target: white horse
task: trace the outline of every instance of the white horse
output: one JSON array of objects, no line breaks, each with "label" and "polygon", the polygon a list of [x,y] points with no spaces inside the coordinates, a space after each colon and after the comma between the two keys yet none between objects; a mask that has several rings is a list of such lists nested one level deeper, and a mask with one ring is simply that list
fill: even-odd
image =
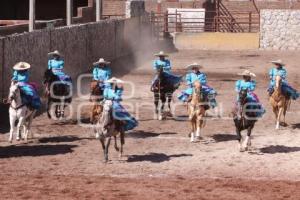
[{"label": "white horse", "polygon": [[[20,140],[20,136],[27,141],[28,134],[30,133],[30,129],[33,118],[37,110],[33,110],[29,109],[24,103],[23,105],[20,92],[20,89],[17,83],[12,82],[11,87],[10,85],[8,100],[10,103],[9,111],[10,129],[9,142],[12,142],[13,138],[13,134],[16,133],[16,140]],[[18,119],[18,123],[16,127],[16,122]],[[33,137],[32,135],[31,133],[31,137]],[[23,130],[20,129],[23,128]],[[22,135],[21,133],[22,130]]]}]

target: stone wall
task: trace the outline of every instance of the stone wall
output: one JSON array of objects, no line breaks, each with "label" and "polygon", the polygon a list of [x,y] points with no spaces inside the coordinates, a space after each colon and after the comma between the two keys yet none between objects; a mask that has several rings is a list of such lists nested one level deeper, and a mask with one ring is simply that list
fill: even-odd
[{"label": "stone wall", "polygon": [[261,10],[260,25],[260,49],[277,50],[300,50],[300,10]]},{"label": "stone wall", "polygon": [[142,23],[139,16],[135,18],[115,20],[107,20],[98,22],[46,30],[42,30],[16,35],[12,35],[4,38],[0,38],[0,96],[2,98],[7,95],[8,89],[13,72],[12,68],[14,64],[20,61],[24,61],[29,62],[32,66],[30,80],[36,82],[41,86],[43,74],[47,66],[47,53],[56,49],[62,53],[65,60],[65,72],[70,75],[75,80],[78,75],[92,69],[92,63],[103,57],[108,60],[114,61],[123,56],[127,56],[143,47],[138,41],[143,39],[146,35],[142,35],[139,27],[148,25],[146,23]]}]

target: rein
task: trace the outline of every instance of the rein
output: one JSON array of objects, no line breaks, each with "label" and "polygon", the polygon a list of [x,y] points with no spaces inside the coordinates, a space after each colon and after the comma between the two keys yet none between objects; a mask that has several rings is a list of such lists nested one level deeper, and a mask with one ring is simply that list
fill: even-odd
[{"label": "rein", "polygon": [[13,107],[10,103],[10,107],[16,111],[25,106],[25,104],[21,104],[21,105],[17,107]]}]

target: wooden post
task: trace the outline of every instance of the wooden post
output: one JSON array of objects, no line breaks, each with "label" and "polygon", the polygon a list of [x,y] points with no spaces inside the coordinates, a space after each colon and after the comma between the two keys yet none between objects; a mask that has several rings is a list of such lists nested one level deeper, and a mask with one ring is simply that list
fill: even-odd
[{"label": "wooden post", "polygon": [[167,33],[168,31],[168,12],[166,11],[164,15],[164,33]]},{"label": "wooden post", "polygon": [[178,29],[177,24],[178,22],[177,17],[177,8],[175,11],[175,32],[179,31],[176,29]]},{"label": "wooden post", "polygon": [[29,0],[29,32],[32,32],[35,28],[35,0]]},{"label": "wooden post", "polygon": [[251,32],[251,27],[252,29],[251,25],[252,27],[252,12],[249,12],[249,32]]},{"label": "wooden post", "polygon": [[98,23],[101,19],[102,11],[102,0],[96,0],[96,20]]},{"label": "wooden post", "polygon": [[66,20],[67,26],[70,26],[72,24],[73,10],[73,0],[66,0],[67,2],[66,15],[67,13]]}]

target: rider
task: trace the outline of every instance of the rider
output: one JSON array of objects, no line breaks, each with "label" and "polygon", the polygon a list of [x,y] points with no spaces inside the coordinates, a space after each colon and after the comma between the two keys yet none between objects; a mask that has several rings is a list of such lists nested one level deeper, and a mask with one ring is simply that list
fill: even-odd
[{"label": "rider", "polygon": [[[261,112],[257,112],[257,116],[262,116],[265,112],[265,110],[260,102],[258,97],[254,92],[254,91],[256,87],[256,81],[251,78],[252,77],[256,77],[256,75],[248,70],[246,70],[241,73],[237,74],[243,77],[243,80],[240,80],[236,81],[235,88],[236,92],[238,93],[242,90],[246,90],[248,91],[247,96],[247,100],[248,98],[250,102],[255,103],[256,103],[261,110]],[[237,105],[239,102],[239,98],[237,98]]]},{"label": "rider", "polygon": [[124,127],[123,125],[124,131],[126,131],[131,130],[137,126],[138,124],[137,120],[129,114],[126,110],[120,103],[122,101],[123,87],[123,81],[114,77],[106,81],[105,88],[103,94],[105,100],[112,100],[113,102],[113,115],[114,119],[121,121],[124,123]]},{"label": "rider", "polygon": [[[91,85],[91,86],[96,83],[97,83],[100,90],[100,95],[102,95],[105,87],[105,81],[107,81],[110,77],[111,79],[111,70],[109,66],[110,62],[106,61],[102,58],[100,58],[98,62],[93,63],[94,68],[93,71],[93,79]],[[91,87],[91,90],[95,89]],[[92,94],[92,91],[91,92]]]},{"label": "rider", "polygon": [[71,83],[72,81],[70,76],[66,75],[63,71],[64,65],[64,61],[62,57],[61,56],[60,52],[57,50],[56,50],[53,52],[48,53],[49,56],[51,56],[48,62],[48,69],[51,69],[54,74],[59,78],[59,80],[67,83]]},{"label": "rider", "polygon": [[30,64],[25,62],[18,62],[13,68],[14,70],[13,75],[12,82],[17,82],[19,87],[21,91],[22,102],[27,105],[30,109],[39,109],[41,106],[41,101],[39,96],[37,92],[37,88],[36,84],[32,83],[29,83],[29,74]]},{"label": "rider", "polygon": [[202,66],[197,63],[193,63],[193,64],[187,66],[187,69],[190,70],[186,75],[185,80],[186,78],[186,83],[188,87],[185,91],[181,91],[183,92],[177,98],[183,102],[187,102],[190,101],[190,98],[193,92],[194,83],[195,81],[199,81],[201,85],[203,93],[209,101],[210,106],[213,108],[217,105],[215,97],[217,93],[214,89],[207,85],[207,78],[206,74],[200,71],[200,69]]},{"label": "rider", "polygon": [[[153,68],[157,73],[162,66],[164,74],[166,77],[174,87],[176,89],[178,88],[181,81],[181,77],[179,76],[177,76],[171,73],[171,65],[170,60],[169,60],[165,58],[169,56],[162,51],[161,50],[158,54],[154,54],[160,59],[156,59],[153,64]],[[157,75],[152,82],[152,86],[157,78]]]},{"label": "rider", "polygon": [[276,76],[280,76],[282,80],[282,87],[283,93],[294,100],[296,100],[300,96],[299,92],[290,86],[287,81],[287,71],[285,67],[284,68],[285,64],[280,60],[272,61],[272,63],[276,66],[269,71],[270,82],[268,90],[270,97],[274,91],[275,82]]}]

